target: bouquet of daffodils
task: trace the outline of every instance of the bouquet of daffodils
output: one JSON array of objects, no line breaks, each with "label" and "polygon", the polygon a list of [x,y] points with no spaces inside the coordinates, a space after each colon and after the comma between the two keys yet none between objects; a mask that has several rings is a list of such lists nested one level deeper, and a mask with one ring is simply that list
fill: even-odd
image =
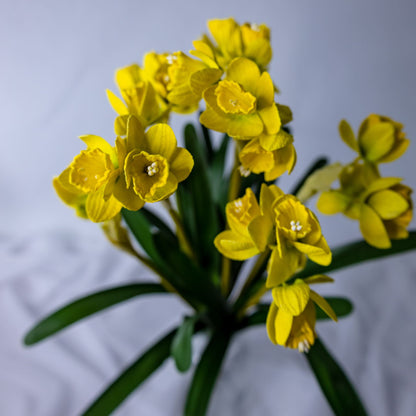
[{"label": "bouquet of daffodils", "polygon": [[[24,337],[27,345],[36,343],[78,321],[124,300],[153,293],[166,293],[179,296],[192,310],[179,326],[164,336],[134,362],[85,410],[84,415],[108,415],[170,356],[180,372],[186,372],[192,368],[192,338],[197,332],[206,334],[207,343],[195,367],[184,407],[184,416],[202,416],[206,414],[211,394],[229,344],[246,327],[266,324],[264,334],[274,344],[296,350],[305,355],[335,415],[365,415],[365,410],[347,377],[317,336],[316,321],[329,318],[334,321],[352,311],[351,301],[341,297],[323,297],[311,286],[332,282],[331,271],[360,262],[416,248],[416,233],[406,230],[412,218],[411,190],[398,177],[382,177],[379,165],[396,160],[405,152],[409,143],[401,124],[385,116],[371,114],[363,121],[357,135],[345,119],[338,124],[341,138],[356,154],[348,165],[332,164],[322,157],[300,177],[295,190],[282,190],[276,184],[279,176],[292,173],[296,163],[296,152],[289,124],[293,118],[289,107],[276,101],[279,90],[267,71],[272,55],[269,29],[266,25],[240,24],[230,19],[208,21],[209,34],[195,41],[189,55],[182,52],[146,54],[142,66],[135,64],[117,70],[115,78],[120,95],[107,91],[109,101],[116,113],[114,142],[91,134],[80,137],[86,146],[52,183],[61,200],[74,209],[79,216],[100,224],[109,240],[138,259],[158,276],[158,282],[136,282],[95,293],[74,301],[43,319]],[[317,210],[328,215],[341,213],[358,222],[363,239],[331,250],[316,215],[305,203],[318,193]],[[187,125],[184,131],[184,147],[180,147],[169,123],[170,112],[191,113],[200,110],[200,126]],[[172,221],[165,222],[151,206],[159,202],[168,212]]]}]

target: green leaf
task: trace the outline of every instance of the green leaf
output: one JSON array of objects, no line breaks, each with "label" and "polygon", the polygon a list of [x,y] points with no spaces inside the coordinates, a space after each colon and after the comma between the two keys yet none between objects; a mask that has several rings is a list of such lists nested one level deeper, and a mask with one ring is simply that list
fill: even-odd
[{"label": "green leaf", "polygon": [[174,244],[178,245],[178,241],[176,236],[170,227],[156,215],[149,210],[145,208],[141,208],[140,212],[146,217],[147,221],[155,227],[159,229],[159,230],[167,240],[168,240],[173,244]]},{"label": "green leaf", "polygon": [[214,331],[210,341],[205,349],[196,369],[191,383],[186,402],[184,416],[205,416],[213,388],[220,370],[225,354],[231,338],[231,334],[218,331]]},{"label": "green leaf", "polygon": [[138,242],[150,258],[154,261],[156,265],[160,266],[163,261],[154,243],[153,237],[148,219],[146,217],[141,211],[130,211],[125,208],[122,208],[121,213],[123,218],[132,232]]},{"label": "green leaf", "polygon": [[76,300],[56,311],[42,320],[26,334],[24,341],[25,345],[32,345],[50,336],[83,319],[95,313],[136,296],[155,293],[167,293],[165,289],[160,284],[150,283],[136,283],[113,288],[101,291]]},{"label": "green leaf", "polygon": [[[216,210],[209,181],[207,174],[207,166],[204,154],[194,127],[189,123],[185,128],[185,144],[187,148],[193,156],[195,164],[193,170],[186,181],[183,184],[189,192],[192,213],[191,217],[194,223],[192,233],[190,236],[198,257],[198,262],[201,266],[213,271],[217,270],[219,263],[219,254],[213,243],[215,236],[219,233],[219,228]],[[182,215],[182,218],[185,224],[188,219]],[[190,225],[185,228],[191,230]],[[180,208],[183,209],[183,203]]]},{"label": "green leaf", "polygon": [[177,330],[173,330],[161,339],[143,354],[139,356],[137,360],[125,370],[121,374],[89,407],[81,416],[105,416],[109,415],[142,383],[170,356],[170,346]]},{"label": "green leaf", "polygon": [[296,184],[293,189],[289,192],[289,194],[294,195],[296,195],[300,189],[301,189],[305,182],[312,173],[328,164],[328,159],[324,157],[320,157],[322,158],[319,158],[314,162],[312,164],[301,178]]},{"label": "green leaf", "polygon": [[194,326],[197,319],[197,315],[192,317],[186,317],[181,325],[177,331],[171,345],[171,354],[174,359],[177,369],[181,372],[186,372],[190,368],[192,361],[192,336],[194,332]]},{"label": "green leaf", "polygon": [[[353,310],[353,306],[351,302],[346,298],[342,297],[325,297],[325,299],[329,304],[332,308],[336,314],[338,318],[347,317]],[[270,304],[261,303],[257,305],[257,310],[243,321],[242,327],[263,324],[266,322],[267,316],[269,310]],[[331,319],[318,307],[316,310],[316,314],[317,320],[324,320]]]},{"label": "green leaf", "polygon": [[305,355],[327,400],[336,416],[365,416],[366,412],[363,405],[360,400],[351,383],[341,368],[319,339],[316,339],[314,344],[308,353]]},{"label": "green leaf", "polygon": [[392,247],[389,249],[378,249],[369,245],[363,240],[347,244],[336,248],[332,250],[333,259],[329,266],[321,266],[308,261],[305,269],[294,276],[291,280],[292,281],[298,278],[302,279],[317,274],[327,274],[332,271],[366,261],[385,257],[406,252],[407,251],[416,249],[416,231],[414,230],[409,233],[409,237],[407,239],[399,240],[392,240]]}]

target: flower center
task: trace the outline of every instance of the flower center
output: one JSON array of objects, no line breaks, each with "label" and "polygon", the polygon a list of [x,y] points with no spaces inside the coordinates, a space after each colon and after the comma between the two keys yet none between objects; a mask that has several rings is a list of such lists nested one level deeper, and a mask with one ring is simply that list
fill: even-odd
[{"label": "flower center", "polygon": [[248,177],[251,173],[251,170],[247,168],[246,168],[242,165],[240,165],[238,169],[239,169],[240,175],[244,177]]},{"label": "flower center", "polygon": [[296,232],[297,231],[301,231],[303,227],[300,223],[301,222],[297,221],[291,220],[293,221],[290,221],[291,230]]},{"label": "flower center", "polygon": [[217,104],[226,114],[249,114],[255,110],[256,102],[256,98],[250,92],[246,92],[236,81],[223,80],[218,85],[215,90],[217,97]]},{"label": "flower center", "polygon": [[146,172],[148,176],[152,176],[159,172],[158,164],[156,161],[152,163],[145,168],[145,172]]},{"label": "flower center", "polygon": [[298,343],[298,351],[302,353],[307,353],[309,351],[310,347],[310,346],[309,342],[305,339]]}]

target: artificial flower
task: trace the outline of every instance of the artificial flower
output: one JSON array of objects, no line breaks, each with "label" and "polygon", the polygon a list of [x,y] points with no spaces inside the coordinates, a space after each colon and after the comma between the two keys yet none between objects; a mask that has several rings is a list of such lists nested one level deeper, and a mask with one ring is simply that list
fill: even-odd
[{"label": "artificial flower", "polygon": [[272,80],[267,72],[261,73],[257,65],[252,61],[246,58],[237,58],[231,62],[227,71],[226,78],[204,90],[203,95],[206,105],[206,110],[200,115],[200,122],[205,126],[216,131],[227,133],[229,136],[245,140],[265,134],[274,135],[280,131],[281,121],[277,107],[274,101],[274,89]]},{"label": "artificial flower", "polygon": [[349,123],[343,119],[340,123],[339,128],[340,135],[343,141],[366,161],[373,164],[384,163],[393,161],[400,157],[406,150],[410,142],[406,137],[403,131],[403,125],[385,116],[370,114],[362,123],[359,130],[357,139]]},{"label": "artificial flower", "polygon": [[291,285],[283,284],[272,289],[273,301],[270,306],[266,324],[268,335],[270,339],[273,343],[294,349],[298,349],[301,352],[307,352],[314,343],[316,336],[315,328],[316,318],[316,314],[315,303],[333,320],[337,321],[336,314],[326,300],[310,288],[308,284],[330,282],[334,280],[324,275],[316,275],[304,280],[298,279]]},{"label": "artificial flower", "polygon": [[262,71],[266,69],[272,57],[272,49],[270,43],[270,29],[264,24],[258,25],[246,23],[240,26],[232,17],[227,19],[215,19],[208,21],[208,27],[214,41],[204,34],[203,39],[193,42],[195,49],[190,53],[210,65],[214,62],[225,71],[233,59],[239,57],[245,57],[250,59],[256,63]]}]

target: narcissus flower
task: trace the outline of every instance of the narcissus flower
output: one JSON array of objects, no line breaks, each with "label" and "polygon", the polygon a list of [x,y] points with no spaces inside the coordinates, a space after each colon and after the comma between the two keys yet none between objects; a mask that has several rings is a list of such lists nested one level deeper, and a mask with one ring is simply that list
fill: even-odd
[{"label": "narcissus flower", "polygon": [[290,174],[293,169],[296,162],[296,152],[293,143],[293,137],[282,129],[275,135],[268,136],[264,134],[258,138],[253,139],[248,142],[239,153],[239,158],[242,165],[243,172],[248,173],[252,172],[256,174],[263,173],[265,181],[271,181],[282,175],[286,171]]},{"label": "narcissus flower", "polygon": [[407,227],[412,219],[412,202],[410,196],[412,189],[400,183],[402,179],[391,177],[386,178],[372,177],[369,181],[365,165],[355,163],[344,168],[340,175],[341,188],[337,190],[331,190],[322,193],[317,203],[317,207],[322,213],[330,215],[342,212],[352,219],[359,220],[361,232],[368,244],[378,248],[391,248],[391,239],[402,239],[408,237]]},{"label": "narcissus flower", "polygon": [[103,222],[114,218],[120,211],[122,207],[135,211],[140,209],[147,202],[156,202],[166,198],[176,191],[179,182],[183,181],[189,174],[193,166],[193,159],[189,152],[185,149],[177,147],[176,139],[172,130],[167,124],[157,124],[153,126],[146,132],[136,117],[128,116],[125,138],[117,137],[115,149],[102,138],[93,135],[80,137],[89,147],[74,158],[71,164],[53,181],[56,191],[63,201],[76,209],[78,213],[94,222]]},{"label": "narcissus flower", "polygon": [[245,196],[229,203],[226,208],[227,222],[231,229],[221,232],[215,239],[214,243],[218,250],[226,257],[236,260],[245,260],[268,249],[273,250],[268,264],[268,275],[266,283],[267,288],[276,286],[284,282],[304,266],[307,256],[313,261],[319,264],[328,265],[331,261],[331,252],[321,231],[320,225],[314,214],[304,206],[292,195],[286,195],[275,185],[267,186],[263,183],[260,194],[260,206],[251,190],[247,187]]},{"label": "narcissus flower", "polygon": [[226,217],[230,230],[224,231],[217,235],[214,241],[215,246],[225,257],[237,260],[245,260],[258,254],[266,250],[268,244],[273,243],[273,214],[271,208],[274,200],[284,194],[277,186],[273,185],[267,187],[264,183],[261,189],[259,205],[253,191],[249,188],[247,188],[244,196],[228,203],[226,207]]},{"label": "narcissus flower", "polygon": [[272,251],[268,266],[268,275],[266,283],[266,287],[274,287],[288,280],[292,275],[303,267],[308,256],[310,260],[321,265],[329,265],[332,259],[332,255],[329,247],[322,233],[320,225],[318,220],[313,212],[302,204],[297,198],[292,195],[284,195],[275,202],[274,206],[274,210],[276,229],[275,233],[276,237],[276,245]]},{"label": "narcissus flower", "polygon": [[[188,177],[193,167],[193,159],[191,155],[186,149],[178,147],[174,133],[169,125],[161,123],[150,127],[146,133],[141,124],[133,115],[128,118],[127,137],[125,141],[119,140],[117,144],[117,150],[123,162],[124,175],[123,179],[127,192],[133,193],[139,198],[146,202],[155,202],[165,199],[175,192],[179,183]],[[126,198],[130,196],[126,193]]]},{"label": "narcissus flower", "polygon": [[309,284],[316,283],[332,282],[332,279],[323,275],[316,275],[304,280],[298,279],[291,285],[283,285],[272,288],[273,301],[270,307],[266,323],[267,332],[270,339],[273,343],[294,349],[297,349],[301,352],[307,352],[314,343],[316,336],[315,328],[316,318],[316,314],[315,303],[333,320],[337,321],[336,314],[326,300],[317,293],[309,288]]},{"label": "narcissus flower", "polygon": [[272,49],[270,43],[270,29],[264,24],[258,25],[246,23],[242,25],[237,24],[233,18],[226,19],[216,19],[208,21],[208,28],[215,42],[204,35],[202,39],[193,42],[195,49],[190,53],[208,64],[217,63],[223,70],[227,70],[228,66],[233,59],[239,57],[245,57],[250,59],[256,63],[262,71],[266,69],[272,57]]},{"label": "narcissus flower", "polygon": [[406,150],[410,142],[405,136],[405,133],[402,131],[403,125],[384,116],[372,114],[362,122],[359,130],[357,139],[349,123],[343,119],[340,123],[339,128],[340,135],[343,141],[351,148],[359,154],[361,158],[370,163],[374,164],[390,162],[399,158]]},{"label": "narcissus flower", "polygon": [[200,101],[204,90],[219,80],[223,73],[216,64],[208,65],[195,59],[189,57],[182,52],[176,52],[167,57],[169,62],[168,71],[168,77],[169,81],[167,85],[168,93],[167,98],[172,106],[172,110],[179,113],[188,113],[197,110]]},{"label": "narcissus flower", "polygon": [[139,119],[142,125],[146,127],[157,122],[163,122],[167,120],[169,113],[169,109],[168,105],[162,96],[158,94],[154,86],[155,80],[150,81],[148,75],[136,63],[116,71],[116,81],[123,99],[122,100],[109,90],[107,90],[107,95],[111,105],[117,114],[119,114],[115,122],[115,130],[117,135],[124,136],[126,133],[126,124],[129,115],[134,115]]},{"label": "narcissus flower", "polygon": [[114,183],[120,172],[116,150],[102,138],[98,136],[89,135],[80,137],[87,144],[87,148],[74,158],[72,162],[53,182],[56,192],[65,203],[75,208],[78,214],[89,219],[94,222],[100,222],[108,220],[112,218],[120,212],[122,205],[112,194],[112,190]]},{"label": "narcissus flower", "polygon": [[246,58],[235,58],[228,68],[226,78],[205,90],[203,96],[206,103],[206,110],[200,115],[200,122],[205,126],[216,131],[227,133],[229,136],[245,140],[265,134],[270,135],[275,135],[280,131],[281,121],[277,107],[274,101],[274,89],[272,80],[267,72],[261,73],[257,65],[252,61]]}]

